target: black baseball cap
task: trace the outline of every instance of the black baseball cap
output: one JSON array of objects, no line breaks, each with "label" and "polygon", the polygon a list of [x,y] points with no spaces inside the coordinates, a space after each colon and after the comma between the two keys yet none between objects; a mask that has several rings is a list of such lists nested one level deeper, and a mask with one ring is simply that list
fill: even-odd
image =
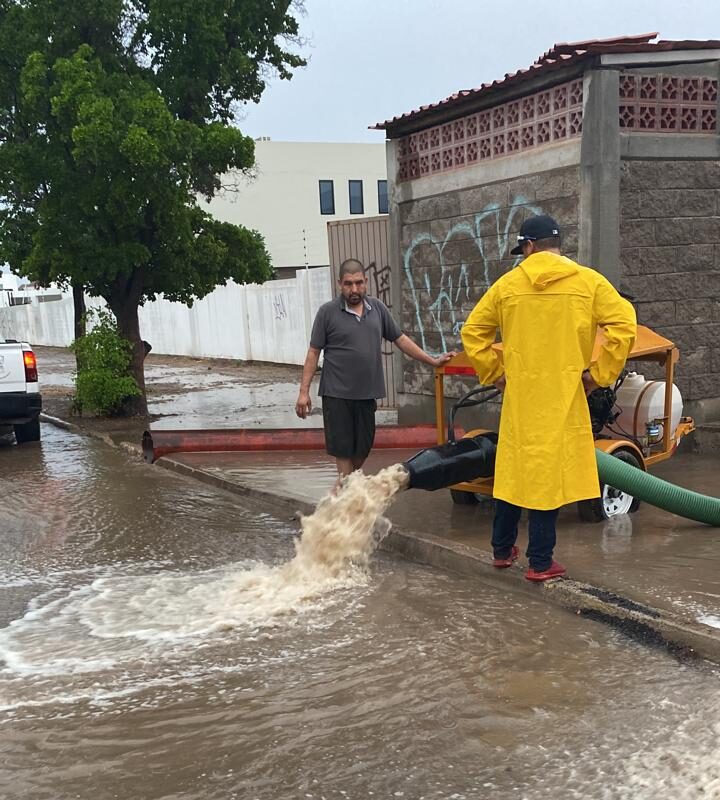
[{"label": "black baseball cap", "polygon": [[519,234],[517,238],[517,246],[510,251],[512,255],[522,255],[522,245],[527,241],[534,241],[551,238],[560,235],[560,230],[558,224],[552,217],[545,215],[537,215],[529,218],[522,223]]}]

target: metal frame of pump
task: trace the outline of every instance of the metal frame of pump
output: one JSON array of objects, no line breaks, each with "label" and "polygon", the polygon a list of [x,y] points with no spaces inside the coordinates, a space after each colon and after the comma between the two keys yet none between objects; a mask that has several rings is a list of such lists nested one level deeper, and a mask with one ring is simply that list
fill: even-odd
[{"label": "metal frame of pump", "polygon": [[[675,431],[669,430],[672,411],[672,389],[674,381],[674,367],[679,359],[679,351],[673,343],[644,326],[638,326],[638,333],[634,347],[628,357],[628,361],[640,361],[658,363],[665,371],[664,381],[665,387],[663,416],[654,421],[662,426],[662,439],[651,443],[648,437],[607,438],[595,433],[595,447],[611,455],[619,455],[624,452],[633,454],[644,471],[654,464],[667,460],[674,454],[681,439],[695,429],[693,418],[682,417]],[[445,376],[475,376],[475,371],[463,351],[443,365],[435,369],[435,402],[437,437],[438,444],[445,444],[451,435],[456,407],[453,412],[446,430]],[[452,492],[466,492],[476,495],[493,496],[493,477],[458,484],[450,488]],[[592,362],[596,359],[603,341],[602,331],[598,330]],[[473,429],[464,434],[469,437],[489,432],[485,429]],[[491,399],[492,387],[484,387],[484,396],[480,402]],[[457,408],[480,404],[476,402],[461,403]],[[495,344],[497,351],[502,355],[502,344]]]}]

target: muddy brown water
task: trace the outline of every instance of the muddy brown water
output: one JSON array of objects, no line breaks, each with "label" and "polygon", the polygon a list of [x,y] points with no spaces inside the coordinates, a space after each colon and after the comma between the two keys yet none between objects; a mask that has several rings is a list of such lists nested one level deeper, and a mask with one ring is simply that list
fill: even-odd
[{"label": "muddy brown water", "polygon": [[225,798],[629,798],[720,798],[720,675],[710,665],[681,663],[661,650],[647,649],[596,623],[470,580],[378,555],[326,591],[283,599],[272,579],[295,554],[296,524],[288,515],[149,467],[103,445],[44,426],[42,445],[19,448],[0,442],[0,796],[11,798],[146,798],[150,800]]},{"label": "muddy brown water", "polygon": [[[643,503],[639,512],[596,524],[580,522],[575,505],[561,509],[556,557],[567,566],[569,577],[615,591],[644,604],[662,607],[682,617],[720,627],[720,528],[713,528],[678,517]],[[267,492],[281,492],[298,500],[319,498],[334,481],[334,466],[324,453],[265,452],[261,453],[175,453],[172,458],[216,476]],[[454,505],[447,490],[429,493],[412,491],[399,495],[387,514],[402,529],[438,536],[489,553],[493,511],[489,499],[475,506]],[[686,451],[653,469],[653,473],[670,482],[712,496],[720,497],[720,461],[717,456],[699,455]],[[367,467],[372,473],[393,462],[411,457],[415,451],[375,451],[371,454]],[[526,522],[522,520],[518,543],[523,554],[527,545]]]}]

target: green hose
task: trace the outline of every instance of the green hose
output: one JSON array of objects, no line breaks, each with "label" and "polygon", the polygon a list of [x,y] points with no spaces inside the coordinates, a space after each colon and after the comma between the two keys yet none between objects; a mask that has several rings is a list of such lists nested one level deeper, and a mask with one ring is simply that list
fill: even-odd
[{"label": "green hose", "polygon": [[604,483],[657,507],[683,517],[713,526],[720,526],[720,499],[707,496],[676,486],[649,474],[602,451],[596,449],[596,455],[600,480]]}]

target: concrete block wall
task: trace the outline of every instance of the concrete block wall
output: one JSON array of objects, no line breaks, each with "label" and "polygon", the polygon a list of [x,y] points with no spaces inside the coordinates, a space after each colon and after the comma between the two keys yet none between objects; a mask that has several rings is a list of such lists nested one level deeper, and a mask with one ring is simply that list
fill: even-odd
[{"label": "concrete block wall", "polygon": [[675,342],[681,352],[681,359],[676,369],[676,380],[685,400],[692,405],[720,396],[720,160],[676,160],[654,159],[622,161],[620,180],[620,248],[622,267],[621,288],[636,297],[639,321]]},{"label": "concrete block wall", "polygon": [[[519,260],[509,254],[516,242],[517,231],[525,217],[546,212],[557,219],[563,231],[563,250],[571,257],[577,257],[578,247],[580,169],[572,166],[527,175],[520,178],[460,188],[444,193],[403,202],[398,205],[401,266],[401,323],[403,330],[429,352],[435,353],[460,348],[459,330],[464,320],[487,288]],[[428,368],[411,359],[403,359],[402,378],[405,395],[428,395],[433,393],[432,375]],[[449,382],[448,396],[456,395],[462,391],[463,381]]]},{"label": "concrete block wall", "polygon": [[[508,252],[522,220],[530,213],[552,213],[565,232],[564,252],[605,275],[616,287],[636,297],[639,320],[675,341],[682,353],[676,376],[685,400],[685,411],[701,423],[720,419],[720,138],[718,89],[720,66],[716,53],[683,52],[677,63],[663,49],[648,55],[610,53],[582,70],[582,124],[566,142],[531,139],[508,154],[501,124],[518,124],[510,109],[517,98],[511,85],[505,94],[487,94],[487,106],[474,96],[443,111],[429,107],[425,128],[402,116],[389,128],[388,175],[391,180],[392,247],[401,273],[396,289],[400,292],[404,329],[431,352],[457,348],[460,325],[486,288],[515,262]],[[428,369],[404,359],[399,390],[401,421],[414,421],[431,411],[432,383]],[[561,77],[529,79],[522,97],[522,114],[543,108],[544,118],[553,112],[541,100],[549,90],[560,93]],[[476,135],[484,119],[484,160],[471,163],[463,135]],[[489,108],[501,134],[488,132]],[[567,73],[562,80],[576,87],[579,73]],[[644,362],[641,369],[652,378],[660,375]],[[452,381],[450,397],[462,389]],[[555,123],[544,120],[546,134]]]}]

